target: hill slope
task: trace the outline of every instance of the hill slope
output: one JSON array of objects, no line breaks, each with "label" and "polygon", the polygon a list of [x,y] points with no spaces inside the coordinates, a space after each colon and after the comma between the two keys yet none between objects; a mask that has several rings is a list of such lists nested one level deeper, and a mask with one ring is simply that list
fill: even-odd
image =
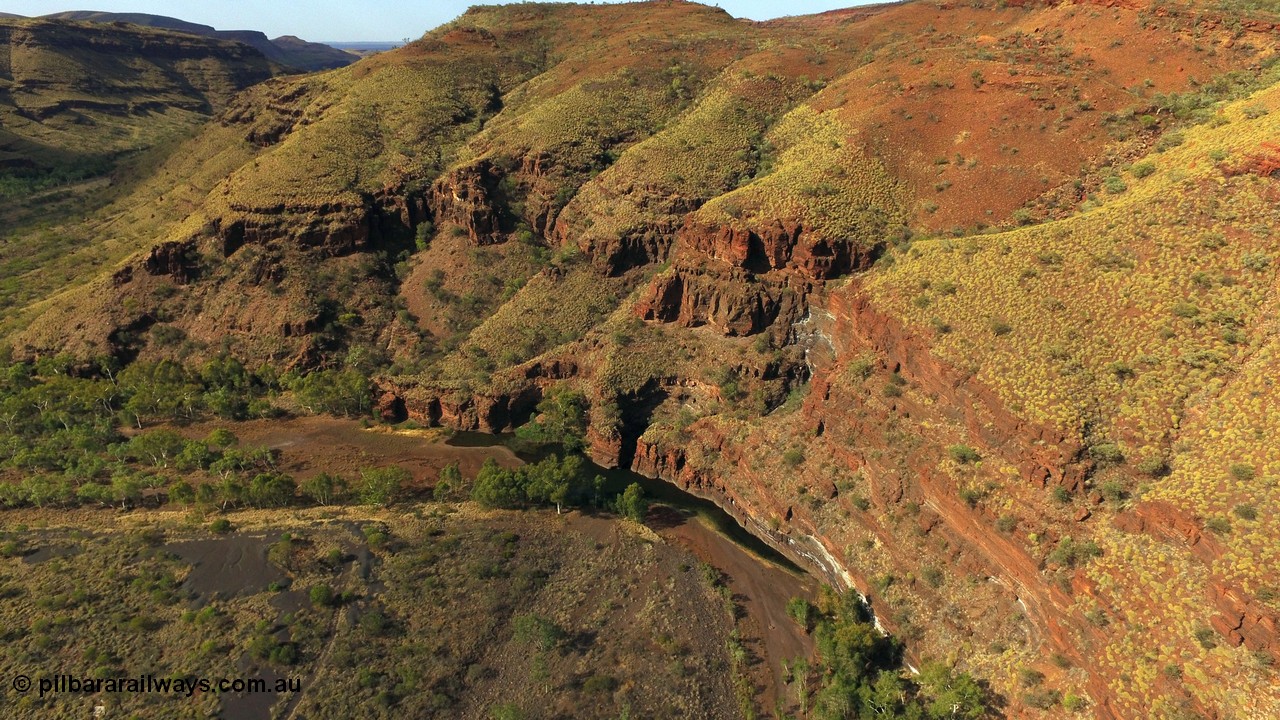
[{"label": "hill slope", "polygon": [[4,327],[18,355],[203,360],[224,353],[301,372],[339,366],[375,375],[382,416],[496,433],[527,422],[542,396],[568,386],[589,403],[588,449],[597,460],[664,477],[718,501],[748,527],[828,580],[868,594],[884,627],[906,640],[910,659],[951,658],[987,680],[1012,717],[1051,717],[1066,705],[1102,717],[1261,717],[1280,713],[1276,506],[1277,290],[1275,247],[1280,90],[1276,24],[1245,11],[1194,6],[906,3],[752,24],[699,4],[652,2],[616,6],[520,5],[477,8],[407,46],[322,75],[270,80],[243,93],[128,196],[62,231],[84,239],[70,255],[27,267],[28,293],[7,300]]},{"label": "hill slope", "polygon": [[6,307],[12,295],[29,298],[41,291],[38,283],[22,277],[26,270],[47,263],[61,265],[64,272],[75,266],[67,254],[81,238],[81,232],[49,233],[49,222],[77,226],[87,210],[128,192],[135,178],[146,174],[161,158],[228,103],[236,92],[270,77],[279,69],[261,54],[242,44],[146,28],[35,19],[0,21],[0,197],[5,198],[0,213],[5,241],[0,249]]}]

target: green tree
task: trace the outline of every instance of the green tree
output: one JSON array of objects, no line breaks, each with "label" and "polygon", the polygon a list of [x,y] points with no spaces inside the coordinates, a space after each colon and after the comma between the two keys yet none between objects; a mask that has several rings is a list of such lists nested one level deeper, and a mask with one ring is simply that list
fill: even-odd
[{"label": "green tree", "polygon": [[550,503],[556,505],[557,515],[561,513],[563,505],[573,496],[580,495],[584,465],[581,457],[574,455],[567,456],[562,460],[554,455],[523,469],[526,476],[525,492],[528,500],[537,503]]},{"label": "green tree", "polygon": [[231,474],[224,477],[220,483],[216,486],[216,500],[224,511],[230,506],[242,504],[245,501],[246,493],[245,487],[235,475]]},{"label": "green tree", "polygon": [[457,462],[448,465],[441,469],[437,477],[437,481],[433,489],[433,495],[436,500],[449,500],[462,487],[463,479]]},{"label": "green tree", "polygon": [[472,499],[484,506],[494,508],[510,508],[520,506],[527,498],[524,485],[525,477],[523,473],[503,468],[492,458],[488,458],[476,476],[472,490]]},{"label": "green tree", "polygon": [[411,478],[410,473],[403,468],[396,466],[391,466],[380,468],[366,468],[361,471],[361,477],[356,491],[361,503],[366,505],[387,506],[395,502],[403,489]]},{"label": "green tree", "polygon": [[807,632],[810,630],[813,611],[814,609],[810,602],[804,598],[794,597],[786,604],[786,612],[791,618]]},{"label": "green tree", "polygon": [[193,440],[186,440],[183,445],[181,451],[175,458],[175,464],[178,469],[186,471],[198,469],[208,469],[217,456],[212,453],[204,442]]},{"label": "green tree", "polygon": [[112,478],[111,487],[111,496],[114,502],[119,502],[122,509],[127,509],[134,503],[141,499],[143,486],[139,479],[131,473],[120,473]]},{"label": "green tree", "polygon": [[168,467],[170,462],[182,453],[185,447],[185,442],[182,437],[172,430],[163,429],[139,434],[130,439],[128,446],[130,455],[141,460],[146,460],[156,467]]},{"label": "green tree", "polygon": [[874,684],[863,684],[859,693],[860,705],[872,710],[874,717],[898,718],[905,716],[908,685],[896,671],[881,670],[877,675]]},{"label": "green tree", "polygon": [[346,481],[340,477],[321,472],[303,481],[300,487],[303,494],[317,504],[322,506],[326,506],[340,499],[346,492]]},{"label": "green tree", "polygon": [[312,413],[325,413],[353,417],[368,415],[372,408],[372,398],[371,389],[367,378],[356,370],[328,370],[310,374],[297,379],[291,385],[299,404]]},{"label": "green tree", "polygon": [[984,694],[976,681],[966,673],[955,673],[952,668],[940,663],[927,663],[921,670],[918,680],[928,700],[926,706],[929,717],[941,720],[977,720],[985,715]]},{"label": "green tree", "polygon": [[643,522],[648,506],[643,490],[638,483],[631,483],[617,499],[615,508],[618,513],[637,522]]},{"label": "green tree", "polygon": [[178,363],[168,360],[155,363],[134,362],[119,374],[119,383],[129,396],[124,407],[126,417],[140,429],[147,420],[190,420],[201,407],[202,386]]},{"label": "green tree", "polygon": [[233,445],[237,445],[239,441],[236,435],[226,428],[217,428],[210,433],[206,439],[208,444],[220,449],[225,449]]},{"label": "green tree", "polygon": [[80,502],[88,504],[96,504],[104,506],[108,506],[112,504],[113,500],[112,489],[110,486],[96,482],[87,482],[80,485],[76,491],[76,495]]},{"label": "green tree", "polygon": [[195,490],[188,482],[180,480],[176,480],[169,485],[167,493],[170,501],[184,505],[188,505],[194,502],[196,498],[196,494]]},{"label": "green tree", "polygon": [[517,437],[528,442],[539,444],[560,444],[567,452],[577,452],[583,449],[586,426],[587,402],[582,393],[564,386],[550,389],[537,406],[538,416],[532,421],[523,426],[516,431]]},{"label": "green tree", "polygon": [[248,502],[257,507],[281,507],[290,503],[296,495],[297,486],[294,480],[288,475],[278,472],[257,473],[246,489]]}]

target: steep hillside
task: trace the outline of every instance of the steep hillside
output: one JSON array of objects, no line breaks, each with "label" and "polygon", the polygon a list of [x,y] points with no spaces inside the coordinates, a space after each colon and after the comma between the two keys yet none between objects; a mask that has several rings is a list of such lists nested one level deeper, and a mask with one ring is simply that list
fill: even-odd
[{"label": "steep hillside", "polygon": [[[89,212],[114,198],[127,197],[139,178],[145,178],[160,160],[229,102],[234,93],[272,76],[279,69],[255,50],[240,44],[145,28],[45,20],[4,20],[0,22],[0,199],[0,237],[0,305],[6,308],[29,302],[50,288],[63,286],[77,266],[72,255],[92,244],[91,253],[103,251],[102,220],[82,223]],[[30,270],[50,269],[56,277],[46,280],[26,275]],[[110,213],[118,226],[119,206]],[[214,170],[222,176],[230,167]]]},{"label": "steep hillside", "polygon": [[499,433],[526,423],[542,398],[571,387],[589,404],[586,448],[597,461],[662,477],[718,502],[750,529],[825,579],[867,594],[882,626],[905,641],[910,662],[947,659],[983,677],[1009,717],[1269,717],[1280,713],[1276,497],[1277,233],[1280,89],[1275,63],[1280,27],[1253,7],[1087,3],[903,3],[753,24],[698,4],[665,1],[618,5],[480,6],[407,46],[325,74],[273,79],[243,93],[130,194],[63,232],[78,239],[67,255],[30,261],[23,292],[5,295],[3,327],[18,357],[102,358],[200,362],[225,354],[299,373],[338,367],[374,376],[381,418]]}]

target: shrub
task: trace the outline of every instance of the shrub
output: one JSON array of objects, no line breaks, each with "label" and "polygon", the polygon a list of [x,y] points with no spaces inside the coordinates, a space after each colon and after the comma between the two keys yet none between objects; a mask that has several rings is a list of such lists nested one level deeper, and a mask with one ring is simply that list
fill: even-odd
[{"label": "shrub", "polygon": [[230,532],[233,528],[232,523],[226,518],[217,518],[211,523],[210,528],[214,533],[224,534]]},{"label": "shrub", "polygon": [[332,588],[327,585],[322,584],[311,587],[309,591],[309,598],[312,605],[318,607],[328,607],[334,603],[334,594]]},{"label": "shrub", "polygon": [[548,651],[554,648],[565,636],[565,632],[551,620],[535,614],[527,614],[516,617],[513,624],[515,641],[525,644],[533,644],[543,651]]},{"label": "shrub", "polygon": [[1122,381],[1135,377],[1135,369],[1130,365],[1122,361],[1115,361],[1108,364],[1107,369],[1117,380]]},{"label": "shrub", "polygon": [[1023,696],[1023,700],[1027,705],[1043,710],[1048,710],[1059,704],[1061,697],[1059,690],[1049,689],[1039,689],[1030,691]]},{"label": "shrub", "polygon": [[945,575],[937,566],[929,565],[921,569],[921,579],[931,587],[936,589],[941,587],[945,581]]},{"label": "shrub", "polygon": [[981,459],[979,453],[972,447],[962,444],[955,444],[948,447],[948,453],[951,459],[956,462],[962,464],[967,464],[976,462]]},{"label": "shrub", "polygon": [[1265,253],[1261,252],[1248,252],[1241,255],[1241,263],[1244,268],[1252,271],[1261,272],[1266,270],[1271,265],[1271,257]]},{"label": "shrub", "polygon": [[370,635],[376,636],[384,634],[390,627],[390,621],[380,610],[374,609],[366,612],[360,616],[359,623],[361,630]]},{"label": "shrub", "polygon": [[584,682],[582,687],[585,692],[592,693],[598,693],[611,692],[618,686],[618,682],[614,677],[607,675],[593,675]]},{"label": "shrub", "polygon": [[1214,648],[1217,644],[1216,639],[1217,635],[1213,629],[1204,625],[1199,625],[1194,632],[1194,636],[1198,644],[1204,649],[1209,650]]},{"label": "shrub", "polygon": [[1120,502],[1128,497],[1128,491],[1122,482],[1115,480],[1109,480],[1102,483],[1099,487],[1099,491],[1106,500],[1113,502]]},{"label": "shrub", "polygon": [[1238,481],[1245,482],[1252,480],[1255,476],[1255,471],[1253,466],[1241,463],[1237,463],[1230,466],[1230,473],[1232,477]]},{"label": "shrub", "polygon": [[1143,162],[1135,163],[1130,169],[1130,173],[1137,178],[1144,178],[1149,176],[1155,172],[1156,168],[1155,164],[1149,161],[1141,161]]},{"label": "shrub", "polygon": [[1175,131],[1171,131],[1163,135],[1157,142],[1155,146],[1156,151],[1161,152],[1184,144],[1185,138],[1182,133]]},{"label": "shrub", "polygon": [[1226,517],[1220,516],[1214,516],[1209,518],[1205,522],[1205,527],[1217,534],[1224,535],[1231,533],[1231,526],[1230,522]]},{"label": "shrub", "polygon": [[1114,443],[1100,443],[1090,446],[1089,451],[1090,456],[1100,464],[1107,465],[1112,465],[1122,463],[1125,458],[1119,446]]},{"label": "shrub", "polygon": [[871,358],[863,357],[859,357],[850,362],[848,367],[848,371],[851,377],[866,380],[871,376],[874,368],[874,362]]},{"label": "shrub", "polygon": [[805,458],[803,451],[797,448],[790,448],[783,453],[782,458],[784,463],[789,467],[796,467],[803,463]]},{"label": "shrub", "polygon": [[1249,521],[1253,521],[1257,519],[1257,510],[1255,506],[1250,504],[1237,504],[1233,510],[1234,514],[1241,519]]},{"label": "shrub", "polygon": [[1045,680],[1045,675],[1041,672],[1033,668],[1023,668],[1019,670],[1019,681],[1022,686],[1028,688],[1035,687],[1041,684]]},{"label": "shrub", "polygon": [[1059,542],[1055,549],[1049,553],[1047,560],[1051,563],[1067,567],[1075,567],[1101,554],[1100,548],[1092,541],[1076,542],[1070,537],[1064,537]]},{"label": "shrub", "polygon": [[808,632],[812,627],[811,623],[814,609],[810,602],[804,598],[796,597],[788,601],[786,608],[786,612],[794,621]]},{"label": "shrub", "polygon": [[1137,469],[1141,472],[1152,477],[1159,477],[1168,473],[1168,466],[1166,460],[1162,457],[1158,455],[1152,455],[1144,458],[1137,464]]}]

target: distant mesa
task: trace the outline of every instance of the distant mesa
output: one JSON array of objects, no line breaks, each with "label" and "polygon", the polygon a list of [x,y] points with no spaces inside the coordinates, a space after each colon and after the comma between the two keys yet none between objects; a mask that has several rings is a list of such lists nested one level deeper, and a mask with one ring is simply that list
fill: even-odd
[{"label": "distant mesa", "polygon": [[[361,42],[349,41],[329,41],[324,44],[362,57],[399,48],[406,44],[402,41],[365,41]],[[277,41],[284,39],[280,37]]]},{"label": "distant mesa", "polygon": [[[94,11],[68,11],[42,16],[48,19],[109,23],[122,22],[244,43],[256,49],[269,59],[287,67],[307,72],[345,67],[359,59],[360,54],[347,51],[319,43],[309,42],[293,36],[284,36],[270,40],[263,32],[247,30],[218,30],[212,27],[165,16],[140,13],[117,13]],[[1,13],[0,17],[20,17]]]}]

